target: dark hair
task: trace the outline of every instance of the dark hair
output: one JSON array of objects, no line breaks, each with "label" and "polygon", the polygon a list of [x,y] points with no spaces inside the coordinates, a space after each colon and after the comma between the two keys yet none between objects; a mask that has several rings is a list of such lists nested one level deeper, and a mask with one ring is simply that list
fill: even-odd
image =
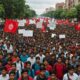
[{"label": "dark hair", "polygon": [[2,63],[2,60],[0,60],[0,63]]},{"label": "dark hair", "polygon": [[26,64],[30,64],[31,66],[31,62],[29,61],[27,62],[26,63]]},{"label": "dark hair", "polygon": [[27,69],[23,69],[22,71],[22,75],[24,72],[28,72],[28,70]]},{"label": "dark hair", "polygon": [[14,65],[16,68],[16,63],[11,64]]},{"label": "dark hair", "polygon": [[6,61],[12,61],[12,59],[10,58]]},{"label": "dark hair", "polygon": [[80,65],[77,65],[77,68],[80,67]]},{"label": "dark hair", "polygon": [[4,70],[7,71],[5,66],[4,68],[3,66],[2,71]]},{"label": "dark hair", "polygon": [[72,70],[73,69],[75,68],[73,66],[69,66],[68,71]]},{"label": "dark hair", "polygon": [[15,72],[13,71],[12,70],[9,74],[9,75],[14,74],[15,76]]},{"label": "dark hair", "polygon": [[43,61],[43,62],[47,61],[48,62],[45,58]]},{"label": "dark hair", "polygon": [[57,74],[55,73],[57,72],[53,71],[49,74],[53,75],[51,74]]},{"label": "dark hair", "polygon": [[56,59],[58,60],[59,58],[62,59],[60,56]]},{"label": "dark hair", "polygon": [[40,61],[40,57],[36,57],[36,61],[38,58]]}]

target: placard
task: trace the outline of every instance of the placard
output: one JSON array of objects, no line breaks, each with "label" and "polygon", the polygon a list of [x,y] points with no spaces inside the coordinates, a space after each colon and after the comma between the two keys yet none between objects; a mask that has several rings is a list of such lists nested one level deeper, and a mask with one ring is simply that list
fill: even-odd
[{"label": "placard", "polygon": [[57,35],[55,34],[53,34],[52,33],[51,38],[53,38]]},{"label": "placard", "polygon": [[25,29],[18,29],[18,34],[23,34],[25,31]]},{"label": "placard", "polygon": [[18,20],[18,26],[24,27],[26,23],[26,20],[24,19],[22,20]]},{"label": "placard", "polygon": [[42,28],[42,22],[40,21],[41,22],[37,22],[36,27],[37,28]]},{"label": "placard", "polygon": [[58,38],[63,39],[67,37],[65,36],[67,35],[63,34],[58,36],[60,37]]},{"label": "placard", "polygon": [[31,30],[25,30],[23,34],[24,37],[33,37],[33,31]]}]

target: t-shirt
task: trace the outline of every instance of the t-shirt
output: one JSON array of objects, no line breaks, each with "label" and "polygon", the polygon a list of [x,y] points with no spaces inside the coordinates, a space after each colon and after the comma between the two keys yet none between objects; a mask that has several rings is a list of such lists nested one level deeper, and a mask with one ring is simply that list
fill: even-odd
[{"label": "t-shirt", "polygon": [[[75,73],[74,72],[72,76],[70,75],[69,74],[69,78],[72,80],[78,80],[78,75]],[[63,80],[70,80],[68,78],[68,74],[65,74],[63,78]]]},{"label": "t-shirt", "polygon": [[6,76],[2,77],[4,76],[0,75],[0,80],[9,80],[9,75],[7,73]]},{"label": "t-shirt", "polygon": [[37,54],[36,57],[40,57],[40,61],[42,64],[44,57],[45,59],[45,55],[39,56],[41,55]]},{"label": "t-shirt", "polygon": [[30,57],[26,60],[31,62],[31,67],[35,62],[36,61],[34,57],[33,59]]}]

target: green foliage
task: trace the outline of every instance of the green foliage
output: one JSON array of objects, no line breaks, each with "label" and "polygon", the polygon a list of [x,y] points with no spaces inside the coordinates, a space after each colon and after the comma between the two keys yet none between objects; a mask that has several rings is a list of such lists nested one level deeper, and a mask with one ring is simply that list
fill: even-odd
[{"label": "green foliage", "polygon": [[4,8],[2,4],[0,4],[0,18],[5,17],[3,16],[5,12],[4,13]]},{"label": "green foliage", "polygon": [[44,16],[48,17],[53,18],[54,14],[54,11],[49,11],[51,12],[48,12],[41,15]]},{"label": "green foliage", "polygon": [[55,11],[54,14],[54,18],[57,19],[61,19],[62,18],[61,15],[63,13],[63,9],[59,9]]},{"label": "green foliage", "polygon": [[72,18],[76,18],[77,16],[77,9],[75,8],[71,8],[71,9],[67,11],[66,16],[66,17],[71,19]]},{"label": "green foliage", "polygon": [[[29,7],[28,5],[25,5],[25,0],[0,0],[0,4],[4,6],[0,6],[0,16],[2,16],[2,12],[4,12],[4,14],[3,14],[4,17],[3,18],[24,18],[26,14],[26,16],[31,17],[32,15],[30,15],[32,13],[32,10]],[[35,13],[35,14],[37,14]],[[35,12],[35,11],[34,11]],[[34,15],[33,16],[34,16]]]},{"label": "green foliage", "polygon": [[80,4],[76,6],[77,12],[77,18],[79,22],[80,20]]},{"label": "green foliage", "polygon": [[[76,9],[75,7],[68,10],[66,9],[58,9],[54,11],[50,11],[50,12],[44,14],[44,16],[50,17],[54,17],[56,19],[62,19],[71,18],[69,19],[77,18],[77,16],[80,17],[79,13],[80,15],[80,7],[79,7]],[[77,11],[78,11],[78,12],[77,13]]]},{"label": "green foliage", "polygon": [[30,18],[36,16],[36,12],[34,10],[30,9],[31,8],[27,5],[25,5],[25,16],[23,17],[28,18]]}]

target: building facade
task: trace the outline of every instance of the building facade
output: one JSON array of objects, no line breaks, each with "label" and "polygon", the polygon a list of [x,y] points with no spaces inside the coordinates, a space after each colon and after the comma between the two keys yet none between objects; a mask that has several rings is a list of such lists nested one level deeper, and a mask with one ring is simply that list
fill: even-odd
[{"label": "building facade", "polygon": [[56,10],[53,8],[55,7],[48,7],[50,8],[46,8],[45,12],[47,13],[48,12]]},{"label": "building facade", "polygon": [[79,4],[80,2],[80,0],[65,0],[65,3],[66,9],[69,9]]},{"label": "building facade", "polygon": [[65,7],[65,3],[63,2],[61,3],[57,3],[56,5],[56,9],[64,9]]}]

